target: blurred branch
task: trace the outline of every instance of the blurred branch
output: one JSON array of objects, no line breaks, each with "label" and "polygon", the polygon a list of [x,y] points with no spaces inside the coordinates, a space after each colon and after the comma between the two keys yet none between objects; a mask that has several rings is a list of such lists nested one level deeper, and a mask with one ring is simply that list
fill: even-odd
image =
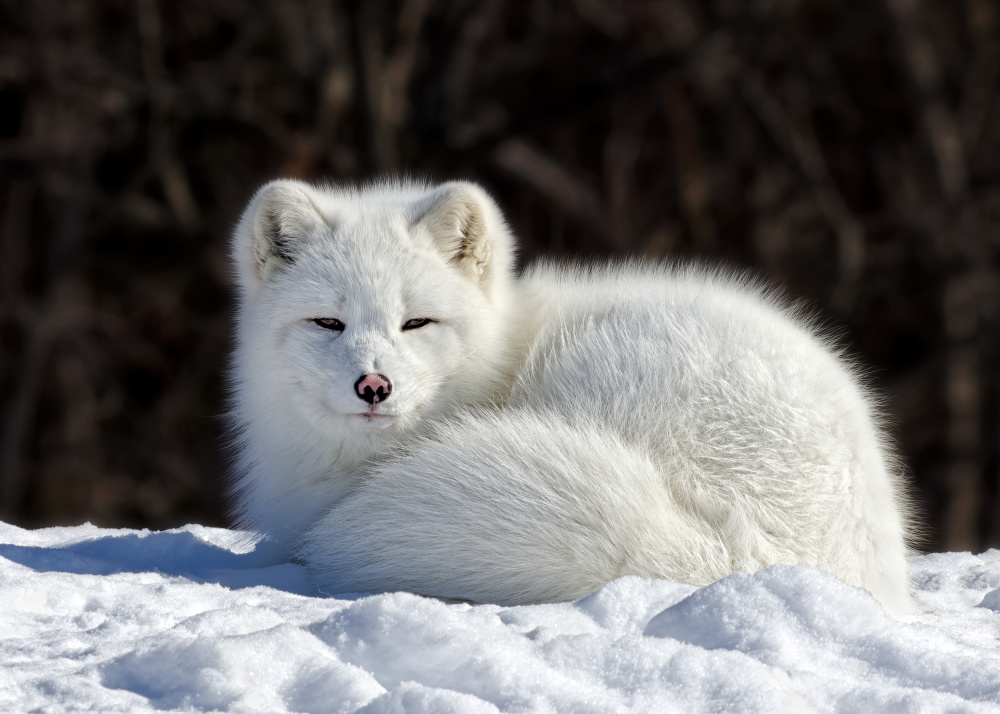
[{"label": "blurred branch", "polygon": [[163,49],[159,2],[155,0],[138,0],[138,22],[141,47],[143,73],[148,87],[151,112],[149,124],[150,143],[154,167],[158,174],[166,197],[180,224],[187,230],[193,230],[199,221],[198,210],[183,166],[178,162],[169,124],[170,107],[174,94],[168,84],[162,62]]},{"label": "blurred branch", "polygon": [[627,111],[617,102],[612,111],[612,126],[604,143],[602,154],[602,167],[604,175],[604,192],[608,198],[609,222],[611,233],[609,244],[619,251],[634,250],[640,238],[632,208],[637,198],[641,200],[642,192],[636,189],[636,166],[642,144],[643,130],[642,124],[647,117],[647,111]]},{"label": "blurred branch", "polygon": [[993,0],[973,0],[968,4],[969,28],[974,40],[975,54],[964,85],[961,109],[959,115],[962,125],[962,134],[967,153],[973,166],[982,149],[986,149],[982,142],[989,138],[988,123],[1000,89],[1000,5]]},{"label": "blurred branch", "polygon": [[905,71],[909,79],[922,126],[936,164],[938,186],[947,206],[922,211],[936,217],[935,245],[943,262],[942,324],[949,343],[944,388],[947,411],[947,492],[942,524],[944,547],[955,550],[974,549],[979,539],[979,518],[982,512],[982,457],[980,453],[982,437],[980,393],[983,387],[979,352],[974,341],[979,324],[978,303],[975,294],[973,273],[987,256],[979,252],[980,243],[968,240],[954,220],[967,198],[968,178],[965,150],[958,122],[945,102],[942,86],[942,71],[937,53],[922,29],[923,14],[919,0],[885,0],[895,26]]},{"label": "blurred branch", "polygon": [[695,250],[710,254],[717,248],[716,233],[710,209],[710,183],[706,172],[701,150],[701,139],[694,108],[682,88],[675,83],[670,83],[664,103],[670,123],[673,141],[675,161],[680,184],[681,204],[692,233]]},{"label": "blurred branch", "polygon": [[980,449],[981,445],[980,402],[981,381],[979,352],[974,340],[978,325],[977,303],[974,288],[969,281],[954,278],[946,284],[943,303],[944,323],[951,346],[947,358],[945,388],[949,417],[947,439],[951,454],[951,462],[948,467],[950,492],[943,520],[943,533],[946,547],[953,550],[970,550],[976,547],[978,540],[978,518],[981,507]]},{"label": "blurred branch", "polygon": [[4,416],[3,436],[0,442],[0,511],[4,520],[14,521],[22,511],[25,487],[29,474],[24,462],[27,445],[31,436],[31,428],[36,416],[43,377],[47,365],[51,342],[49,331],[37,325],[23,356],[23,363],[17,382],[17,389]]},{"label": "blurred branch", "polygon": [[473,3],[473,11],[463,24],[458,41],[448,64],[447,74],[444,80],[445,103],[446,101],[445,116],[450,125],[454,125],[464,113],[470,96],[470,86],[475,76],[476,62],[482,44],[495,28],[499,13],[504,4],[504,0],[484,0]]},{"label": "blurred branch", "polygon": [[511,139],[498,146],[494,154],[494,159],[497,164],[530,185],[551,200],[564,211],[598,234],[607,238],[611,233],[606,214],[599,196],[595,191],[578,179],[574,173],[564,168],[547,156],[518,139]]},{"label": "blurred branch", "polygon": [[888,10],[894,20],[902,51],[903,63],[914,89],[919,113],[937,165],[940,188],[946,199],[953,202],[959,199],[965,191],[968,179],[961,135],[956,121],[944,101],[941,90],[940,66],[935,51],[920,27],[920,0],[885,0]]},{"label": "blurred branch", "polygon": [[866,245],[864,228],[847,205],[831,177],[825,160],[811,128],[803,116],[797,124],[791,120],[779,101],[770,93],[759,74],[747,67],[740,74],[739,82],[742,95],[774,142],[806,180],[815,202],[835,231],[838,247],[838,281],[831,298],[831,308],[842,315],[849,314],[856,300],[858,283],[864,269]]},{"label": "blurred branch", "polygon": [[367,144],[367,157],[370,168],[381,171],[397,166],[399,162],[397,134],[407,114],[408,90],[420,33],[433,0],[404,0],[394,31],[392,48],[387,51],[382,31],[382,0],[350,0],[350,13],[352,49],[355,68],[357,102],[361,109],[361,133]]},{"label": "blurred branch", "polygon": [[683,53],[667,52],[641,62],[609,79],[583,84],[569,94],[568,98],[558,101],[536,101],[516,114],[513,118],[495,131],[478,138],[472,145],[459,147],[466,150],[491,153],[500,144],[514,137],[535,134],[548,127],[572,120],[578,120],[620,95],[655,82],[675,71],[680,70],[686,57]]}]

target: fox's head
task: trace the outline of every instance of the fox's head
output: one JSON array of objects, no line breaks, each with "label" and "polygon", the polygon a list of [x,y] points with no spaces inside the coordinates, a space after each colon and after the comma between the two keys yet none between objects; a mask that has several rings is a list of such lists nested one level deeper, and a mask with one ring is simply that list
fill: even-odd
[{"label": "fox's head", "polygon": [[251,201],[236,230],[232,251],[241,295],[235,378],[240,401],[255,401],[254,413],[288,404],[321,435],[342,438],[347,429],[364,441],[373,429],[406,430],[430,414],[491,397],[501,381],[514,244],[496,204],[475,184],[456,182],[430,188],[410,185],[384,186],[357,191],[315,187],[296,181],[277,181],[264,186]]}]

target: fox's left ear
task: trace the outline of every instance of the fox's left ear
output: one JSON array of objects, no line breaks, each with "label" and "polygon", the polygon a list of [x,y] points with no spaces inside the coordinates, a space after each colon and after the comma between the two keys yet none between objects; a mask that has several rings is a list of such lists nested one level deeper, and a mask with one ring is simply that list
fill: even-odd
[{"label": "fox's left ear", "polygon": [[323,220],[313,202],[311,189],[307,184],[290,180],[278,180],[267,184],[258,191],[243,214],[235,232],[232,245],[232,258],[237,270],[237,279],[243,289],[253,293],[285,267],[294,261],[299,250],[312,236]]},{"label": "fox's left ear", "polygon": [[437,248],[464,273],[487,288],[492,287],[498,280],[503,281],[511,268],[513,256],[513,241],[498,207],[489,195],[477,185],[466,182],[450,182],[440,185],[415,206],[412,228],[426,230]]}]

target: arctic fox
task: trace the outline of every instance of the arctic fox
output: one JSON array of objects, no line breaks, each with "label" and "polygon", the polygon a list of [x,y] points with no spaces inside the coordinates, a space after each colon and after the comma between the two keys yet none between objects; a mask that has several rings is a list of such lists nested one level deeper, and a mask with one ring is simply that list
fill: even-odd
[{"label": "arctic fox", "polygon": [[630,574],[703,585],[731,573],[780,563],[813,565],[870,591],[893,614],[911,612],[907,570],[908,505],[897,466],[881,432],[873,402],[847,362],[798,312],[788,309],[753,281],[702,268],[632,263],[586,268],[539,264],[514,277],[514,241],[495,202],[474,183],[378,184],[361,188],[332,188],[278,180],[257,192],[236,229],[233,246],[240,296],[233,370],[236,467],[233,494],[239,526],[264,533],[278,556],[303,559],[325,593],[406,590],[433,596],[509,605],[578,599],[615,578]]}]

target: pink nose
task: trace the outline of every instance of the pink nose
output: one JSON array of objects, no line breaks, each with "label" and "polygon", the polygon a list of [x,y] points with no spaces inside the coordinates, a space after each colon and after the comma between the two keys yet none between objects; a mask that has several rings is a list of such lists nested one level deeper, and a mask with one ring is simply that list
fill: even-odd
[{"label": "pink nose", "polygon": [[390,380],[385,375],[379,374],[367,374],[360,377],[354,386],[357,396],[368,403],[373,404],[384,401],[388,398],[392,390],[392,386]]}]

